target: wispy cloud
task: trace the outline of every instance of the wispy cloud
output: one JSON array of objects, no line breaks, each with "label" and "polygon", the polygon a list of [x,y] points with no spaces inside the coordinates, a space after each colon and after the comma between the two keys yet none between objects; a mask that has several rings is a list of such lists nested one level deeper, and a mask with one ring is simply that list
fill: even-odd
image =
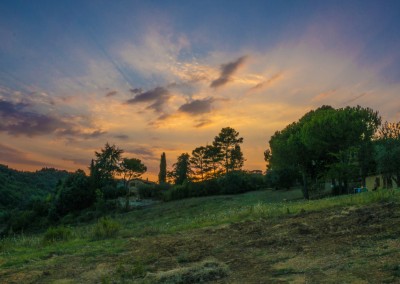
[{"label": "wispy cloud", "polygon": [[128,140],[129,138],[129,136],[124,134],[117,134],[119,135],[115,135],[114,137],[121,140]]},{"label": "wispy cloud", "polygon": [[27,154],[21,151],[7,146],[3,144],[0,144],[0,162],[6,163],[17,164],[29,165],[43,167],[46,165],[41,161],[38,161],[30,159]]},{"label": "wispy cloud", "polygon": [[194,121],[197,123],[193,126],[196,128],[201,128],[209,125],[212,124],[212,120],[208,119],[201,119]]},{"label": "wispy cloud", "polygon": [[117,95],[119,93],[116,91],[112,91],[108,92],[105,96],[106,97],[112,97]]},{"label": "wispy cloud", "polygon": [[132,88],[134,89],[130,89],[130,92],[134,94],[139,94],[143,92],[143,89],[141,88]]},{"label": "wispy cloud", "polygon": [[221,65],[220,69],[220,73],[219,77],[211,82],[210,87],[217,88],[222,86],[226,84],[231,80],[231,76],[245,63],[247,56],[243,56],[239,58],[236,61]]},{"label": "wispy cloud", "polygon": [[144,159],[149,160],[158,160],[158,159],[151,148],[152,147],[139,146],[135,146],[137,147],[131,147],[126,149],[125,152],[129,154],[133,154],[138,156]]},{"label": "wispy cloud", "polygon": [[81,166],[84,165],[89,165],[90,163],[90,159],[80,158],[62,158],[62,160],[71,162],[75,165]]},{"label": "wispy cloud", "polygon": [[279,72],[270,77],[270,78],[259,83],[249,89],[249,92],[260,91],[262,91],[269,87],[272,84],[282,78],[283,74],[282,72]]}]

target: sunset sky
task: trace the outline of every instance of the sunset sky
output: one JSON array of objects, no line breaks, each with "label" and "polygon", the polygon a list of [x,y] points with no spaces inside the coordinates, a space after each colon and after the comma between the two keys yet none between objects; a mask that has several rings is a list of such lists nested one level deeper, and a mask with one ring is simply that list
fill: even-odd
[{"label": "sunset sky", "polygon": [[302,116],[306,112],[325,104],[339,107],[359,105],[379,111],[384,120],[400,121],[400,1],[217,1],[104,1],[86,0],[50,1],[1,0],[0,5],[0,163],[22,170],[35,170],[46,166],[73,171],[79,168],[86,169],[94,155],[108,142],[125,150],[124,156],[139,158],[149,167],[145,177],[157,179],[161,152],[165,152],[169,169],[180,154],[211,142],[223,127],[234,127],[244,139],[242,147],[246,160],[244,169],[265,169],[263,154],[271,135]]}]

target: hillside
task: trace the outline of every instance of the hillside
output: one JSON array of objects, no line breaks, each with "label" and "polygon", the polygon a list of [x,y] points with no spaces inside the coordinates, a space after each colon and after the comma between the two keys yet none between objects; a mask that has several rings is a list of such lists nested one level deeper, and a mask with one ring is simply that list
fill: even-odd
[{"label": "hillside", "polygon": [[35,172],[23,172],[12,169],[0,164],[0,210],[16,208],[17,207],[22,208],[28,204],[32,200],[45,198],[47,194],[56,192],[55,191],[58,181],[63,179],[68,175],[68,171],[63,171],[50,168],[44,168]]},{"label": "hillside", "polygon": [[329,283],[358,282],[391,283],[400,281],[400,267],[397,261],[400,257],[400,195],[398,190],[365,193],[306,202],[298,200],[300,193],[295,190],[282,192],[267,190],[232,196],[221,196],[191,199],[159,204],[116,216],[108,222],[121,225],[121,229],[114,234],[98,239],[93,234],[96,224],[86,225],[63,230],[71,232],[62,239],[46,242],[46,235],[25,236],[3,239],[0,243],[0,283],[196,283],[200,282],[227,283]]}]

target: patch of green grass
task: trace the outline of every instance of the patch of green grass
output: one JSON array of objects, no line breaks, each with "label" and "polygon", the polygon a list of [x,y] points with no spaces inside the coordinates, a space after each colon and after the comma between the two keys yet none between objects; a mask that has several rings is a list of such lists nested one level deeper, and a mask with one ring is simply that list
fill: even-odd
[{"label": "patch of green grass", "polygon": [[[299,189],[285,191],[265,190],[230,196],[217,196],[187,199],[158,204],[148,207],[115,216],[115,220],[108,218],[104,219],[95,224],[75,227],[70,228],[69,237],[60,242],[43,243],[46,234],[30,235],[16,235],[0,239],[0,268],[15,269],[40,269],[62,263],[73,256],[75,260],[86,266],[99,260],[118,256],[125,251],[126,247],[131,245],[131,239],[164,234],[171,234],[193,229],[239,222],[245,220],[256,220],[262,218],[272,218],[299,213],[303,211],[309,212],[322,210],[335,207],[360,206],[376,202],[400,201],[400,190],[386,190],[307,201],[301,200],[302,193]],[[176,259],[178,263],[187,263],[188,256],[183,254]],[[136,270],[141,271],[140,264]],[[50,235],[58,235],[54,232]]]},{"label": "patch of green grass", "polygon": [[44,233],[43,237],[43,241],[44,243],[48,243],[60,241],[65,241],[71,238],[73,234],[71,229],[66,227],[61,226],[59,227],[51,227]]},{"label": "patch of green grass", "polygon": [[118,233],[121,227],[120,223],[108,217],[103,217],[98,220],[98,222],[93,226],[92,233],[92,237],[95,239],[102,239],[115,237]]}]

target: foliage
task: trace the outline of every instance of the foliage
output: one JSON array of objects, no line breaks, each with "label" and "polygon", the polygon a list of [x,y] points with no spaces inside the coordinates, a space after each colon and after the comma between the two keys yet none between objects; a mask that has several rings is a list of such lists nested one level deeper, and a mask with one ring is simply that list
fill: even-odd
[{"label": "foliage", "polygon": [[210,170],[209,160],[207,158],[207,148],[203,146],[201,146],[196,148],[192,151],[192,155],[190,158],[190,163],[193,169],[194,178],[203,181]]},{"label": "foliage", "polygon": [[171,185],[167,183],[157,184],[147,184],[143,183],[138,185],[139,196],[144,199],[162,199],[162,195],[171,188]]},{"label": "foliage", "polygon": [[237,194],[260,189],[265,186],[263,175],[245,173],[241,171],[235,171],[219,177],[199,182],[188,181],[180,185],[176,185],[164,192],[162,197],[164,201],[168,201],[193,197],[197,197],[221,194]]},{"label": "foliage", "polygon": [[400,122],[394,123],[385,122],[379,130],[377,139],[375,145],[375,160],[376,158],[378,172],[382,174],[386,179],[386,183],[389,183],[392,178],[399,186],[400,182]]},{"label": "foliage", "polygon": [[165,153],[163,152],[161,156],[160,163],[160,171],[158,177],[159,184],[166,183],[167,174],[167,170],[166,157]]},{"label": "foliage", "polygon": [[206,161],[208,164],[209,171],[206,177],[209,178],[214,178],[218,177],[221,174],[222,170],[221,166],[222,168],[223,155],[221,152],[219,147],[212,145],[208,145],[206,146],[205,157]]},{"label": "foliage", "polygon": [[239,133],[234,129],[230,127],[226,127],[221,129],[220,133],[214,138],[213,146],[219,149],[220,153],[223,158],[223,165],[226,173],[236,170],[240,170],[242,168],[244,160],[243,155],[241,151],[240,144],[243,143],[243,138],[239,137]]},{"label": "foliage", "polygon": [[55,213],[59,216],[63,216],[71,212],[78,211],[90,207],[94,202],[96,198],[96,194],[94,190],[89,186],[89,179],[83,170],[77,170],[76,172],[68,177],[60,187],[57,194],[54,206],[55,208]]},{"label": "foliage", "polygon": [[106,185],[114,182],[113,179],[118,172],[120,168],[119,166],[123,150],[114,145],[110,145],[106,143],[104,148],[99,152],[95,152],[96,159],[92,161],[90,168],[91,185],[94,189],[101,188]]},{"label": "foliage", "polygon": [[0,210],[5,209],[19,208],[22,209],[31,209],[32,203],[35,200],[45,200],[49,194],[53,194],[55,191],[56,185],[66,178],[70,174],[66,171],[62,171],[51,168],[44,168],[35,172],[23,172],[11,169],[4,165],[0,165]]},{"label": "foliage", "polygon": [[129,187],[128,186],[128,182],[133,178],[138,178],[144,173],[147,171],[147,167],[142,163],[140,159],[134,158],[124,158],[121,163],[119,171],[123,174],[124,184],[125,182],[125,188]]},{"label": "foliage", "polygon": [[177,159],[177,161],[173,166],[172,176],[174,180],[174,183],[180,185],[190,178],[191,173],[190,162],[190,157],[188,153],[182,153]]},{"label": "foliage", "polygon": [[[353,156],[360,158],[358,154],[362,149],[364,153],[368,148],[366,145],[371,142],[374,134],[381,123],[381,119],[377,113],[371,109],[358,106],[335,109],[329,106],[323,106],[314,111],[311,111],[304,115],[300,120],[289,125],[281,131],[277,131],[270,139],[270,151],[264,153],[265,157],[269,163],[269,167],[275,170],[288,169],[295,170],[301,173],[303,178],[303,187],[304,197],[308,199],[308,186],[309,181],[315,181],[322,177],[330,177],[337,180],[339,184],[344,184],[344,188],[341,193],[346,192],[346,185],[349,179],[354,178],[353,160]],[[362,171],[365,176],[370,160],[356,160],[359,168],[362,163],[364,170]],[[352,165],[348,164],[351,160]]]},{"label": "foliage", "polygon": [[286,188],[284,189],[288,189],[295,185],[301,178],[298,172],[293,168],[281,168],[283,169],[279,169],[273,170],[274,169],[267,170],[265,177],[266,186],[272,188],[281,189]]},{"label": "foliage", "polygon": [[95,239],[102,239],[115,237],[118,233],[121,227],[120,223],[108,217],[101,217],[94,226],[92,230],[92,237]]},{"label": "foliage", "polygon": [[69,240],[72,236],[72,231],[70,228],[62,226],[58,226],[60,227],[51,227],[47,229],[43,236],[43,242],[46,243],[50,243],[54,242],[63,241]]}]

